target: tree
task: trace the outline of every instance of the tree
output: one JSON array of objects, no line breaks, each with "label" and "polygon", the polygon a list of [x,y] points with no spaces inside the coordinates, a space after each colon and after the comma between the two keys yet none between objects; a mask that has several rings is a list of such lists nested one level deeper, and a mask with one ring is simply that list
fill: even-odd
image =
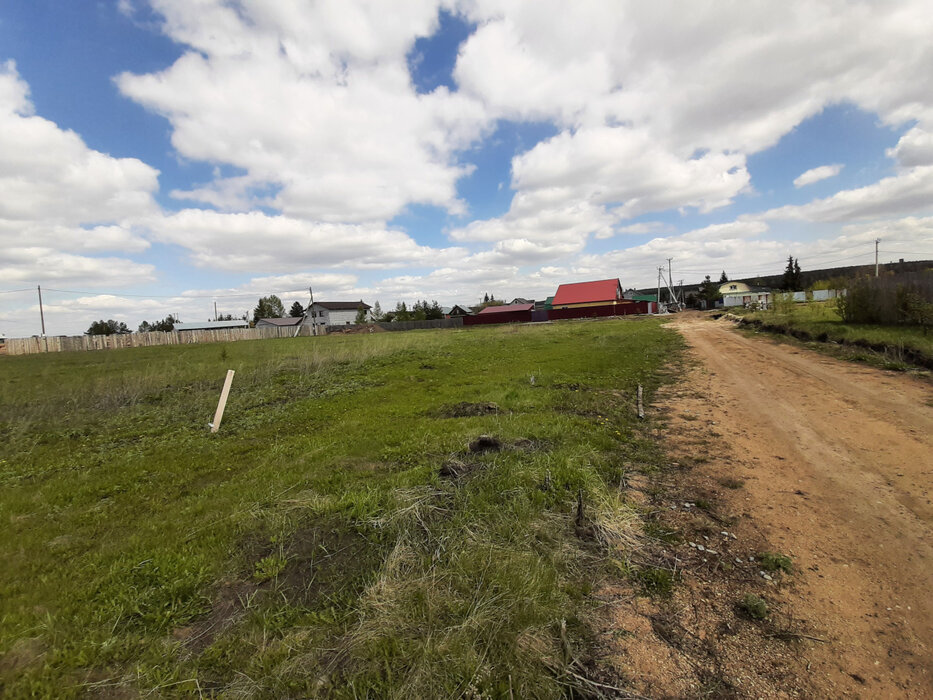
[{"label": "tree", "polygon": [[371,315],[374,321],[383,321],[383,313],[378,299],[374,304],[374,305],[371,311]]},{"label": "tree", "polygon": [[289,316],[295,318],[304,316],[305,312],[304,308],[300,302],[295,301],[290,308],[289,312]]},{"label": "tree", "polygon": [[443,311],[436,300],[433,300],[431,306],[426,308],[426,320],[439,320],[444,318],[444,314]]},{"label": "tree", "polygon": [[483,303],[488,303],[490,299],[488,294],[487,292],[484,296]]},{"label": "tree", "polygon": [[802,291],[801,269],[798,261],[789,255],[786,268],[783,273],[782,282],[782,288],[786,291]]},{"label": "tree", "polygon": [[131,332],[124,322],[119,322],[112,319],[106,321],[102,320],[93,322],[85,333],[88,335],[102,335],[127,334]]},{"label": "tree", "polygon": [[399,321],[408,321],[412,320],[412,316],[405,303],[406,302],[398,302],[396,307],[394,319],[392,320]]},{"label": "tree", "polygon": [[266,297],[261,297],[257,305],[253,311],[253,322],[254,324],[263,318],[279,318],[284,317],[285,313],[284,306],[281,300],[275,295],[271,295]]},{"label": "tree", "polygon": [[138,332],[169,332],[174,330],[174,326],[179,320],[170,314],[165,318],[159,321],[152,323],[144,321],[138,326]]},{"label": "tree", "polygon": [[369,319],[365,308],[361,303],[358,307],[356,317],[354,322],[357,324],[366,324]]},{"label": "tree", "polygon": [[719,282],[721,284],[728,282],[729,280],[724,270],[723,270],[721,274],[721,276]]},{"label": "tree", "polygon": [[711,308],[715,306],[715,302],[722,299],[722,296],[719,291],[719,284],[712,282],[710,275],[706,275],[704,280],[699,286],[698,294],[700,298],[706,301],[707,308]]}]

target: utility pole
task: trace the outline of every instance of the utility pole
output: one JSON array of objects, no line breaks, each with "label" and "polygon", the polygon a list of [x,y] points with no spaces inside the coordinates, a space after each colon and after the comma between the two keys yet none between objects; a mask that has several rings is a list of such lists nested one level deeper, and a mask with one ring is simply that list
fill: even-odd
[{"label": "utility pole", "polygon": [[48,352],[48,340],[46,335],[46,331],[44,321],[44,315],[41,291],[41,285],[37,285],[38,297],[39,300],[40,312],[41,330],[46,352]]},{"label": "utility pole", "polygon": [[316,320],[314,315],[313,304],[313,288],[309,286],[309,292],[310,298],[309,311],[312,316],[312,335],[316,336],[317,334]]},{"label": "utility pole", "polygon": [[216,299],[213,303],[214,307],[214,321],[218,321],[217,304]]},{"label": "utility pole", "polygon": [[660,297],[661,285],[661,273],[662,269],[660,266],[658,269],[657,298],[657,313],[660,313],[660,305],[661,301]]},{"label": "utility pole", "polygon": [[41,331],[43,337],[47,336],[44,322],[44,315],[42,298],[41,291],[41,285],[37,285],[38,296],[40,309]]},{"label": "utility pole", "polygon": [[[668,273],[668,278],[667,278],[669,290],[673,298],[673,289],[671,289],[673,282],[671,267],[672,258],[667,258],[669,270]],[[674,302],[674,299],[670,300]]]},{"label": "utility pole", "polygon": [[877,278],[879,274],[878,247],[881,239],[876,237],[875,242],[875,277]]}]

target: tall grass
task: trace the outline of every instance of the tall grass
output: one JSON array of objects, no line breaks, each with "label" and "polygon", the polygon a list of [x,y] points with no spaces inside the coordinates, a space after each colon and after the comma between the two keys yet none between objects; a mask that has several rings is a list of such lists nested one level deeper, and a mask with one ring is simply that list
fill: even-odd
[{"label": "tall grass", "polygon": [[[95,693],[248,697],[562,697],[570,693],[562,666],[587,652],[593,610],[586,595],[607,573],[607,562],[637,559],[639,519],[616,495],[623,474],[658,460],[657,450],[634,417],[633,395],[639,383],[651,394],[661,381],[659,371],[678,341],[655,322],[607,321],[543,326],[243,342],[225,346],[183,346],[68,355],[11,357],[0,362],[0,410],[5,438],[0,448],[0,687],[8,697],[77,697]],[[227,368],[238,370],[222,428],[217,435],[206,430]],[[498,412],[443,419],[445,407],[464,402],[496,403]],[[466,445],[479,434],[496,435],[502,450],[472,455]],[[439,467],[450,458],[471,466],[461,477],[441,477]],[[577,522],[577,498],[586,505],[585,522]]]}]

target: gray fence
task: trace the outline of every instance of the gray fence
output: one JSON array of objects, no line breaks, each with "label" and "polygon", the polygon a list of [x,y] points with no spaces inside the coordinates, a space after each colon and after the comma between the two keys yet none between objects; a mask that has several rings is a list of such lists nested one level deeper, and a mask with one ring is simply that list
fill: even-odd
[{"label": "gray fence", "polygon": [[[378,322],[371,325],[386,331],[400,331],[424,329],[458,328],[464,326],[462,316],[454,318],[418,321],[392,322]],[[326,333],[331,334],[345,332],[350,332],[354,333],[365,332],[369,324],[349,324],[344,326],[334,325],[325,327]]]},{"label": "gray fence", "polygon": [[[230,342],[274,338],[295,337],[295,328],[262,327],[264,328],[240,328],[174,332],[159,332],[135,333],[120,335],[97,335],[15,338],[9,339],[0,347],[7,355],[19,355],[52,352],[84,351],[168,345],[178,345],[211,342]],[[300,335],[309,335],[309,328],[302,328]]]}]

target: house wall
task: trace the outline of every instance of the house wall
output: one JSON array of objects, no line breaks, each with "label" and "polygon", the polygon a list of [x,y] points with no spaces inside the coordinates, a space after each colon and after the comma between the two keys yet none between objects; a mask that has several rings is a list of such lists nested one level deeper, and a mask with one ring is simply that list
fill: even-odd
[{"label": "house wall", "polygon": [[722,295],[732,294],[747,293],[750,291],[750,287],[746,283],[740,282],[728,282],[721,285],[720,284],[719,291]]},{"label": "house wall", "polygon": [[611,306],[614,304],[622,303],[622,300],[614,301],[616,300],[608,300],[604,301],[598,301],[568,304],[561,304],[551,307],[556,309],[585,308],[590,307]]},{"label": "house wall", "polygon": [[[355,323],[357,312],[356,308],[348,310],[330,310],[322,308],[315,304],[304,321],[305,325],[330,326],[340,326],[351,325]],[[371,320],[371,311],[367,311],[367,320]]]},{"label": "house wall", "polygon": [[738,307],[745,306],[746,303],[756,303],[763,306],[770,306],[771,298],[771,292],[753,292],[749,291],[744,293],[723,294],[723,307]]}]

